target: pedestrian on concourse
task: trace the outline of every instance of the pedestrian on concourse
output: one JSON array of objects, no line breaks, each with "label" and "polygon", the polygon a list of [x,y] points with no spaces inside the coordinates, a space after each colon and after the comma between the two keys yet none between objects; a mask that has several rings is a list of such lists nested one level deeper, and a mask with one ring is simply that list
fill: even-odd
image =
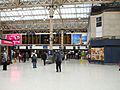
[{"label": "pedestrian on concourse", "polygon": [[[56,64],[56,72],[60,71],[61,73],[61,69],[62,57],[60,53],[61,52],[56,52],[56,60],[55,58]],[[59,70],[58,71],[58,69],[59,69]]]},{"label": "pedestrian on concourse", "polygon": [[7,55],[6,51],[4,51],[2,61],[3,66],[3,70],[7,70]]},{"label": "pedestrian on concourse", "polygon": [[35,54],[33,54],[32,58],[33,68],[37,68],[36,63],[37,65],[37,58]]},{"label": "pedestrian on concourse", "polygon": [[31,58],[33,55],[34,53],[37,58],[37,56],[36,49],[33,53],[32,51]]},{"label": "pedestrian on concourse", "polygon": [[44,63],[44,67],[46,64],[47,55],[46,52],[42,52],[44,53],[41,55],[41,57]]}]

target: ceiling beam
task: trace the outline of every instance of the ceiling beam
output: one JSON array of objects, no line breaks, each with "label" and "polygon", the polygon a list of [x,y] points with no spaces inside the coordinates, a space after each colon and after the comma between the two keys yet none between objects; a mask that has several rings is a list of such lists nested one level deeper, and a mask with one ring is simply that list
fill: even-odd
[{"label": "ceiling beam", "polygon": [[[49,23],[49,19],[44,21],[42,20],[27,20],[13,21],[1,21],[2,23],[11,24],[28,24],[41,23]],[[63,19],[63,22],[78,22],[76,21],[80,22],[81,19],[81,21],[87,21],[89,19],[87,18],[81,18],[80,20],[78,18],[71,18],[69,19]],[[61,19],[56,19],[52,20],[55,21],[52,23],[61,23],[60,20]]]},{"label": "ceiling beam", "polygon": [[[9,2],[11,3],[7,2],[0,3],[0,10],[7,9],[19,8],[23,8],[38,7],[43,6],[44,7],[52,5],[51,4],[50,0],[32,1],[23,2],[19,0],[14,0],[14,2]],[[52,4],[57,6],[66,5],[76,4],[80,4],[84,3],[85,4],[86,3],[91,4],[106,3],[110,3],[116,1],[120,1],[120,0],[53,0],[53,3]]]}]

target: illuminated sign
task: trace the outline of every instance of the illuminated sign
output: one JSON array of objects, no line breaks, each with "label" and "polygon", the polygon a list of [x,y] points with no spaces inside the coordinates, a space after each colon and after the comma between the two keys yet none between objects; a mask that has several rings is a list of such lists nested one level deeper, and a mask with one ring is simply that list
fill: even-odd
[{"label": "illuminated sign", "polygon": [[1,41],[3,45],[9,46],[13,46],[15,44],[11,41],[3,40]]},{"label": "illuminated sign", "polygon": [[80,36],[82,35],[78,34],[73,34],[72,37],[72,44],[76,45],[80,44]]},{"label": "illuminated sign", "polygon": [[22,44],[22,35],[20,34],[8,34],[6,35],[6,39],[7,39],[12,41],[14,45]]}]

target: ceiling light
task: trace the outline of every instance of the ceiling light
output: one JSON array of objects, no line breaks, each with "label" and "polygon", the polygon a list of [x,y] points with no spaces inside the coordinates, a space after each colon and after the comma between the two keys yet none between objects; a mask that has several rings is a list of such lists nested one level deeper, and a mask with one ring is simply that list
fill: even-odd
[{"label": "ceiling light", "polygon": [[25,15],[21,15],[21,18],[25,17],[23,16]]},{"label": "ceiling light", "polygon": [[43,18],[43,22],[44,21],[47,19]]},{"label": "ceiling light", "polygon": [[80,20],[82,18],[79,17],[78,19]]}]

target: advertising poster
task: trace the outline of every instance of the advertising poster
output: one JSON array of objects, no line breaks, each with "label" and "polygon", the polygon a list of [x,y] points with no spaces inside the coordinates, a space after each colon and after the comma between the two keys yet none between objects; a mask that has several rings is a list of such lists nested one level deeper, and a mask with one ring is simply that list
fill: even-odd
[{"label": "advertising poster", "polygon": [[84,43],[84,46],[87,42],[87,35],[86,34],[82,34],[81,39],[83,45]]},{"label": "advertising poster", "polygon": [[91,60],[104,60],[104,48],[91,48]]},{"label": "advertising poster", "polygon": [[22,35],[20,34],[7,34],[5,38],[12,41],[14,45],[17,45],[22,44]]},{"label": "advertising poster", "polygon": [[80,44],[80,36],[82,35],[78,34],[73,34],[72,37],[72,44],[76,45],[79,44]]},{"label": "advertising poster", "polygon": [[11,46],[13,46],[14,45],[12,41],[5,40],[1,40],[2,45]]},{"label": "advertising poster", "polygon": [[87,42],[87,35],[82,35],[82,42]]}]

